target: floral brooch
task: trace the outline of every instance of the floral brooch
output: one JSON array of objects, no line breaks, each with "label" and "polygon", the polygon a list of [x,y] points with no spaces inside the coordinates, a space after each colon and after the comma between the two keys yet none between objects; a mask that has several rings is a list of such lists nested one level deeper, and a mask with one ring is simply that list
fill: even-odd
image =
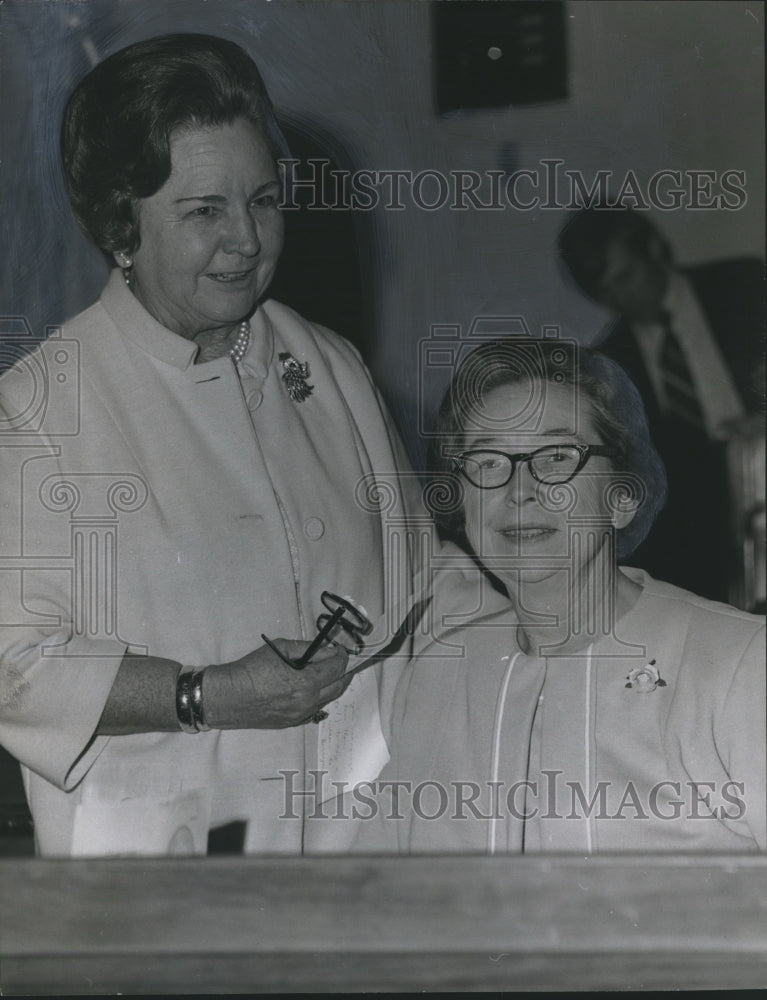
[{"label": "floral brooch", "polygon": [[283,367],[283,373],[281,377],[286,386],[290,398],[296,402],[302,402],[312,394],[314,386],[308,384],[307,380],[310,376],[309,364],[297,361],[289,352],[280,352],[279,357]]},{"label": "floral brooch", "polygon": [[659,672],[656,666],[656,660],[654,659],[643,666],[634,669],[627,675],[625,687],[630,689],[638,693],[648,693],[653,691],[658,687],[665,687],[666,683],[660,676]]}]

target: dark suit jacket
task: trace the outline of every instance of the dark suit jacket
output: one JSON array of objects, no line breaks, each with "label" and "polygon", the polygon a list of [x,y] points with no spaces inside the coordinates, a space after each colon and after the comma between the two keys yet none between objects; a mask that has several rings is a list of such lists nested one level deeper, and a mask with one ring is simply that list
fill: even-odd
[{"label": "dark suit jacket", "polygon": [[[765,406],[764,368],[765,330],[765,264],[756,258],[739,258],[678,269],[680,273],[689,281],[711,328],[714,337],[730,370],[748,413],[763,413]],[[630,325],[624,318],[619,318],[604,329],[597,345],[598,349],[620,363],[630,375],[645,401],[651,426],[658,419],[660,412],[642,356]]]},{"label": "dark suit jacket", "polygon": [[[652,438],[665,463],[669,480],[669,499],[650,537],[627,562],[643,567],[656,576],[712,599],[726,600],[731,528],[722,446],[663,416],[633,331],[624,317],[607,326],[597,349],[620,363],[631,377],[644,400]],[[751,257],[704,264],[680,269],[692,286],[748,413],[765,413],[765,268],[763,262]]]}]

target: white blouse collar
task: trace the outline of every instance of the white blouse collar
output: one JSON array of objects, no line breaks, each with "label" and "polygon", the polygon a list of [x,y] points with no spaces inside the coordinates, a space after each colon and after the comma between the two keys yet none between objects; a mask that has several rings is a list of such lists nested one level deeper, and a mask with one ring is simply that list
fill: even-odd
[{"label": "white blouse collar", "polygon": [[[115,324],[121,334],[138,344],[142,350],[159,360],[181,370],[185,370],[193,366],[199,349],[195,343],[169,330],[151,316],[129,289],[119,268],[114,268],[101,295],[101,304]],[[265,377],[272,359],[273,349],[273,331],[263,309],[259,306],[250,319],[251,335],[250,345],[241,364],[252,376]],[[229,358],[221,358],[217,362],[229,362]]]}]

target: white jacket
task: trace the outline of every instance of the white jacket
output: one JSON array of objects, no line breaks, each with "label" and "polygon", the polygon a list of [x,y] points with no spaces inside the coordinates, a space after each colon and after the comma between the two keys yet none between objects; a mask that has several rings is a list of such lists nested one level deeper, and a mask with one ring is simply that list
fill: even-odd
[{"label": "white jacket", "polygon": [[[576,655],[535,657],[523,654],[514,640],[517,621],[511,605],[450,629],[435,627],[433,639],[423,643],[400,679],[394,701],[391,759],[375,784],[360,789],[356,806],[359,830],[355,849],[366,851],[497,853],[535,851],[756,850],[765,850],[765,620],[654,580],[641,570],[624,569],[643,589],[635,606],[617,624],[614,631]],[[455,578],[447,599],[435,588],[445,622],[463,603]],[[467,573],[466,594],[477,585]],[[392,806],[393,783],[398,783],[396,808]]]},{"label": "white jacket", "polygon": [[[380,399],[359,357],[348,343],[275,302],[266,302],[251,318],[252,342],[242,365],[242,381],[229,357],[195,366],[196,345],[162,327],[144,310],[115,271],[99,300],[0,379],[0,474],[2,537],[0,560],[0,741],[21,761],[40,852],[50,855],[204,851],[207,828],[234,820],[248,820],[246,851],[300,852],[304,836],[299,799],[286,820],[284,771],[303,774],[336,754],[333,733],[347,743],[354,731],[353,706],[368,716],[375,700],[373,676],[355,683],[326,724],[279,731],[238,731],[93,737],[122,657],[128,647],[195,666],[230,661],[263,644],[260,637],[313,637],[323,589],[352,596],[373,615],[381,614],[390,582],[384,555],[393,523],[406,526],[414,480],[396,473],[408,467]],[[313,393],[302,403],[290,398],[283,379],[282,351],[308,366]],[[368,719],[372,773],[385,757],[385,747]],[[374,502],[371,481],[382,487],[387,502]],[[410,571],[406,559],[398,568],[400,587]]]}]

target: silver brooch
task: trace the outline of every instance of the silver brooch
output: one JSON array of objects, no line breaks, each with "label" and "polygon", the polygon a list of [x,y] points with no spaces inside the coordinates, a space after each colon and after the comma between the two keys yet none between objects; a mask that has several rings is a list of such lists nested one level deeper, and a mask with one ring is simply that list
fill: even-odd
[{"label": "silver brooch", "polygon": [[666,681],[662,679],[656,666],[656,660],[654,659],[642,667],[634,669],[627,675],[625,687],[633,690],[638,693],[649,693],[653,691],[658,687],[666,687]]},{"label": "silver brooch", "polygon": [[308,384],[307,379],[310,375],[309,365],[305,363],[300,363],[288,352],[281,352],[278,357],[283,366],[283,373],[281,377],[286,386],[289,396],[293,401],[302,402],[312,394],[314,386]]}]

